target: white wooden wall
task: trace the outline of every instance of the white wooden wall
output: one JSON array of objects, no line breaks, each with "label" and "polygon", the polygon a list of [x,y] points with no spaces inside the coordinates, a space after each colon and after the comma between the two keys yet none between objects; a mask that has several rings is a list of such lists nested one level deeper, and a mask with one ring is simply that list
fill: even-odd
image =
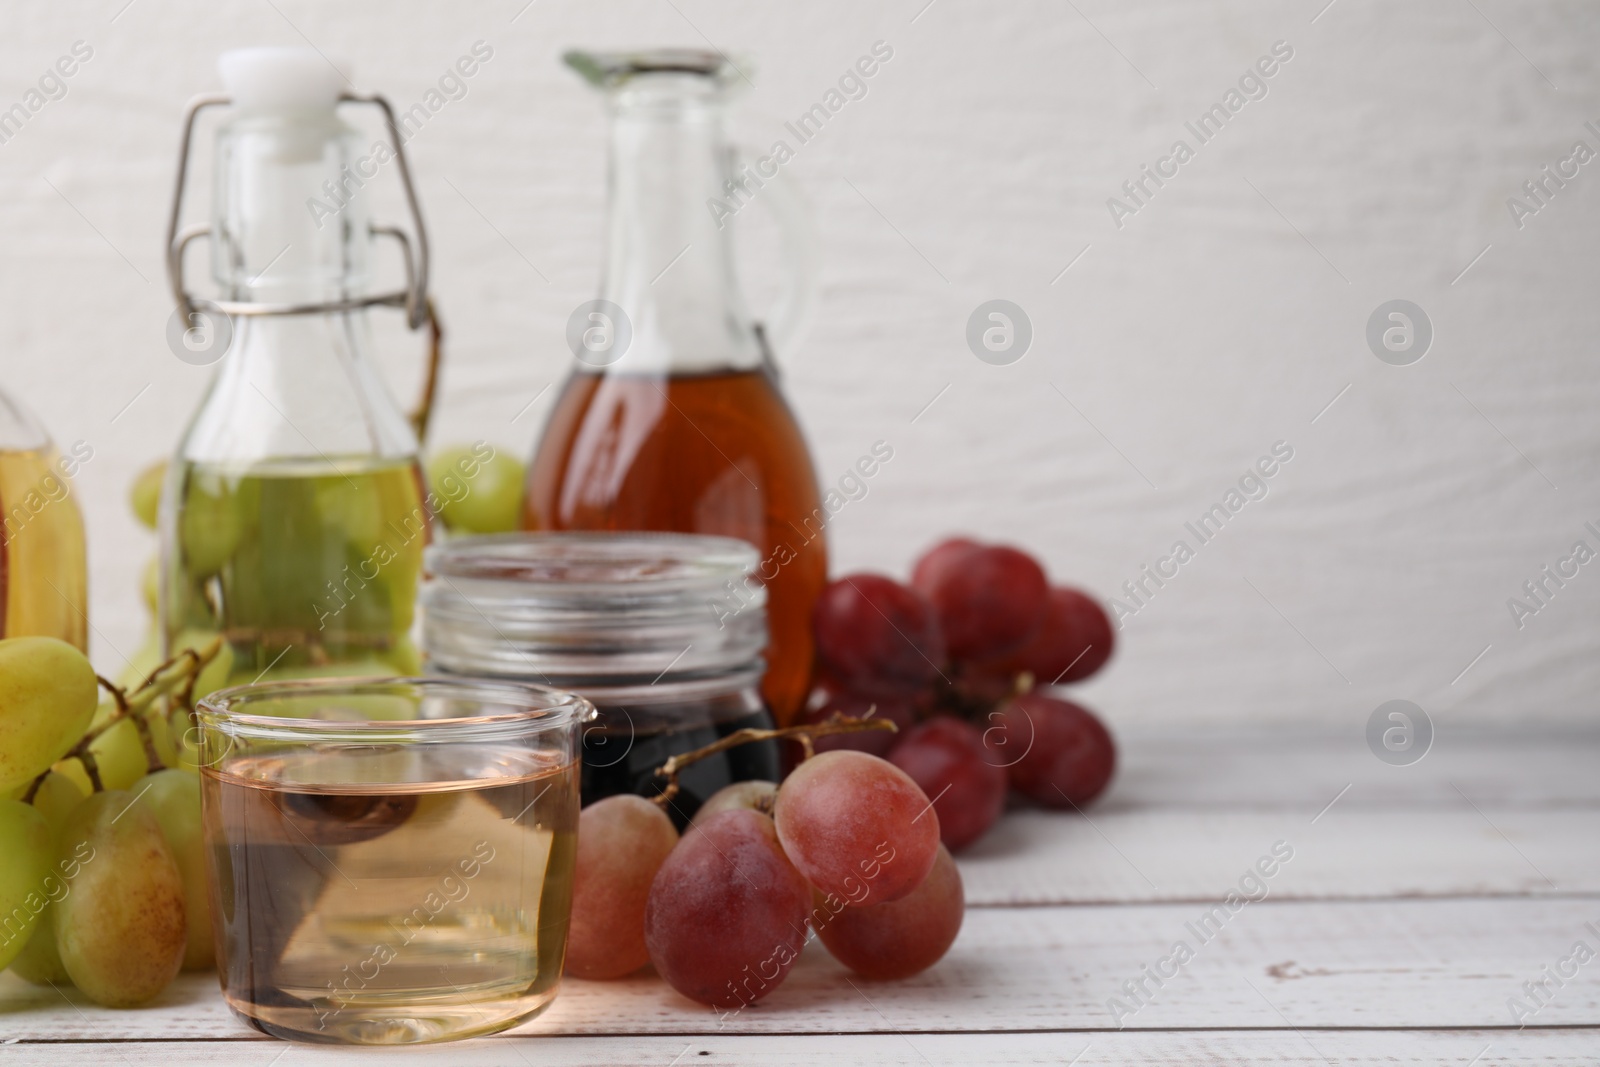
[{"label": "white wooden wall", "polygon": [[[1586,566],[1519,630],[1506,601],[1600,522],[1596,271],[1600,168],[1587,165],[1519,228],[1506,200],[1581,140],[1600,151],[1599,15],[1591,4],[1498,0],[1335,0],[979,3],[975,0],[756,4],[703,0],[393,2],[21,0],[7,4],[0,41],[0,110],[81,39],[94,54],[0,151],[0,359],[5,386],[31,402],[61,441],[88,440],[96,454],[77,480],[90,523],[96,661],[114,671],[145,627],[136,578],[154,545],[124,504],[132,474],[171,447],[209,375],[169,354],[161,247],[180,107],[189,94],[216,87],[214,54],[242,43],[311,43],[348,60],[359,82],[409,106],[479,39],[495,54],[412,143],[438,256],[435,278],[452,345],[436,440],[486,438],[525,452],[545,414],[568,359],[561,330],[597,281],[604,158],[598,103],[557,60],[563,47],[674,44],[749,53],[758,61],[737,123],[743,139],[764,146],[880,39],[895,55],[791,165],[819,215],[826,260],[816,324],[786,379],[827,480],[882,438],[896,457],[834,526],[835,567],[904,570],[922,545],[952,529],[1014,540],[1037,550],[1058,574],[1107,597],[1157,559],[1277,441],[1294,448],[1263,500],[1250,503],[1126,624],[1123,650],[1084,697],[1122,727],[1306,719],[1354,736],[1379,702],[1415,699],[1439,725],[1589,718],[1600,677],[1600,567]],[[1119,230],[1106,201],[1158,157],[1280,40],[1294,51],[1253,99]],[[1034,324],[1032,350],[1010,367],[980,363],[963,341],[968,314],[995,296],[1021,304]],[[1431,351],[1411,367],[1380,363],[1364,340],[1368,315],[1396,297],[1421,304],[1435,327]],[[771,232],[749,211],[753,302],[771,293]],[[413,389],[417,346],[399,330],[383,331],[397,392]]]}]

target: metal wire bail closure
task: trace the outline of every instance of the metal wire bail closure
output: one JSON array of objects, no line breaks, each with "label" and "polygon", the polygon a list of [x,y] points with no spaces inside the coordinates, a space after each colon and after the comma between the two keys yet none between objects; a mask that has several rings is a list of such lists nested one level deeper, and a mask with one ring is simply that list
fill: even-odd
[{"label": "metal wire bail closure", "polygon": [[405,289],[331,302],[281,303],[215,300],[192,295],[184,284],[184,253],[190,241],[210,234],[211,226],[199,222],[179,229],[194,125],[200,112],[209,107],[232,105],[232,97],[227,94],[206,94],[194,97],[186,106],[180,145],[176,182],[167,232],[167,272],[173,297],[186,322],[200,307],[230,316],[311,314],[348,311],[371,306],[404,307],[409,328],[415,331],[431,321],[431,309],[427,294],[429,271],[429,244],[409,165],[394,110],[383,95],[342,92],[338,102],[368,104],[381,108],[395,155],[415,235],[415,251],[410,237],[398,227],[372,225],[371,234],[393,238],[401,245],[406,281]]}]

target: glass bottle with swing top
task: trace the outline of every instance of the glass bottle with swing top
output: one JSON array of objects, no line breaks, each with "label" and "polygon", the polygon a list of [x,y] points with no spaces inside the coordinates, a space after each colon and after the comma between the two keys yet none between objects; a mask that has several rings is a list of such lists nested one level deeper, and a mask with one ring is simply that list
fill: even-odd
[{"label": "glass bottle with swing top", "polygon": [[[169,274],[181,317],[225,353],[168,470],[162,506],[162,630],[167,653],[219,633],[226,638],[230,683],[323,674],[414,674],[420,668],[411,634],[419,573],[432,522],[418,459],[420,427],[400,411],[371,361],[368,307],[402,307],[413,330],[433,325],[427,297],[428,245],[394,114],[382,97],[354,94],[330,62],[310,48],[252,48],[225,53],[218,63],[228,94],[196,98],[187,112],[169,235]],[[197,114],[213,105],[232,108],[215,137],[211,224],[180,228],[188,152]],[[412,234],[371,224],[361,186],[390,164],[403,184],[412,217]],[[402,291],[372,293],[373,244],[379,235],[399,240],[408,283]],[[221,295],[209,300],[189,293],[183,277],[185,247],[208,236],[213,276]],[[375,146],[340,113],[349,104],[376,104],[386,115],[388,141]]]}]

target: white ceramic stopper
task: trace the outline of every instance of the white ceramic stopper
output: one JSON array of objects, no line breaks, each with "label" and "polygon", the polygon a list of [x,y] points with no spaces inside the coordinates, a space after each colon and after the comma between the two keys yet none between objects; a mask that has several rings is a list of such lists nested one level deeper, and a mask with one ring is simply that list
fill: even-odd
[{"label": "white ceramic stopper", "polygon": [[310,48],[285,46],[258,46],[231,50],[221,54],[218,61],[219,73],[236,106],[246,111],[316,111],[334,109],[341,92],[347,88],[346,76],[320,53]]}]

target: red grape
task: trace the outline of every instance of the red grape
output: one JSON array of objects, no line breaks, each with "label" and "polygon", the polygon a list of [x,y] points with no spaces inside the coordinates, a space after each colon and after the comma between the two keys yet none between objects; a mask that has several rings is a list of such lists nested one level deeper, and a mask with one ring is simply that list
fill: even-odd
[{"label": "red grape", "polygon": [[911,894],[897,901],[862,907],[835,907],[828,901],[829,918],[814,911],[820,939],[837,960],[865,977],[875,979],[901,979],[923,971],[944,956],[958,934],[964,916],[964,895],[959,872],[948,851],[941,845],[929,874]]},{"label": "red grape", "polygon": [[1049,591],[1045,614],[1037,631],[1024,647],[1005,656],[973,665],[975,672],[982,675],[1012,677],[1023,671],[1031,672],[1037,684],[1048,685],[1080,681],[1096,673],[1112,655],[1115,640],[1111,621],[1099,603],[1080,591],[1066,587],[1052,587]]},{"label": "red grape", "polygon": [[810,884],[858,905],[870,899],[874,904],[894,900],[913,892],[932,865],[939,842],[939,818],[921,789],[902,771],[883,759],[856,751],[841,750],[819,754],[799,765],[780,786],[774,817],[784,851]]},{"label": "red grape", "polygon": [[956,565],[967,553],[983,547],[978,541],[963,537],[953,537],[940,542],[924,553],[914,565],[910,584],[916,589],[926,589],[939,581],[946,570]]},{"label": "red grape", "polygon": [[906,772],[932,800],[939,819],[941,841],[954,852],[978,839],[998,819],[1004,807],[1008,774],[989,757],[981,731],[964,721],[943,715],[916,726],[896,744],[888,757],[893,764]]},{"label": "red grape", "polygon": [[1006,767],[1012,787],[1042,805],[1060,808],[1076,807],[1090,802],[1104,790],[1115,770],[1116,752],[1113,739],[1099,719],[1080,705],[1035,693],[1020,696],[992,716],[996,724],[983,735],[994,762]]},{"label": "red grape", "polygon": [[775,802],[777,784],[763,779],[753,779],[733,783],[717,791],[699,807],[690,825],[702,823],[713,815],[723,811],[747,809],[757,811],[770,816]]},{"label": "red grape", "polygon": [[859,573],[840,578],[825,587],[814,606],[813,621],[819,657],[832,674],[851,687],[875,691],[911,691],[926,686],[939,676],[946,650],[932,606],[916,591],[882,575]]},{"label": "red grape", "polygon": [[1007,546],[982,546],[966,550],[944,565],[922,567],[922,579],[914,584],[933,606],[951,657],[960,660],[983,660],[1004,655],[1023,646],[1030,639],[1045,615],[1048,587],[1043,569],[1030,555]]},{"label": "red grape", "polygon": [[617,795],[600,800],[580,812],[565,972],[587,979],[613,979],[630,973],[650,962],[644,936],[646,904],[654,877],[677,843],[678,834],[666,812],[650,801],[636,795]]},{"label": "red grape", "polygon": [[893,693],[875,694],[858,692],[830,679],[822,678],[817,683],[799,720],[800,724],[810,725],[823,722],[838,714],[854,718],[873,718],[894,722],[899,731],[875,730],[830,735],[813,740],[813,749],[818,753],[840,749],[851,749],[867,752],[877,756],[886,756],[899,737],[913,726],[916,719],[914,697]]},{"label": "red grape", "polygon": [[696,1001],[723,1008],[740,1008],[765,996],[780,984],[799,955],[807,937],[812,892],[781,848],[771,817],[746,809],[722,811],[692,826],[662,866],[650,890],[645,917],[645,936],[651,960],[660,974],[680,993]]}]

